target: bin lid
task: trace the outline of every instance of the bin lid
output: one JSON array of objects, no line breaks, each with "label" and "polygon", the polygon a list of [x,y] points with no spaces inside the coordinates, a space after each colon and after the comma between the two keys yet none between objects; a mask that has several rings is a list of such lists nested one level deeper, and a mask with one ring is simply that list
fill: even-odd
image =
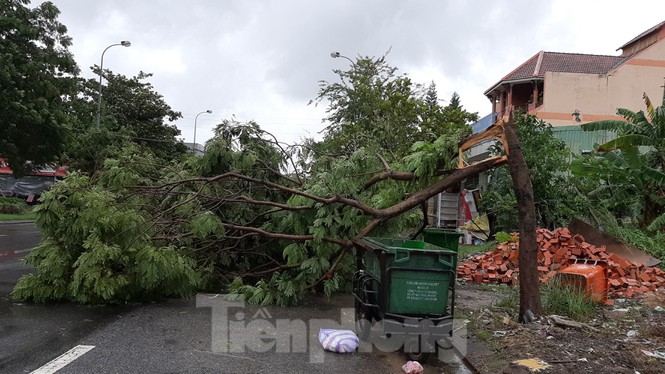
[{"label": "bin lid", "polygon": [[390,238],[366,237],[361,240],[359,244],[366,249],[376,250],[380,250],[388,252],[403,251],[403,250],[425,252],[430,252],[440,254],[447,254],[456,255],[457,252],[442,248],[438,246],[428,243],[422,241]]},{"label": "bin lid", "polygon": [[464,235],[464,233],[452,230],[443,229],[437,228],[425,228],[423,231],[429,234],[440,235],[444,235],[457,236],[459,237]]}]

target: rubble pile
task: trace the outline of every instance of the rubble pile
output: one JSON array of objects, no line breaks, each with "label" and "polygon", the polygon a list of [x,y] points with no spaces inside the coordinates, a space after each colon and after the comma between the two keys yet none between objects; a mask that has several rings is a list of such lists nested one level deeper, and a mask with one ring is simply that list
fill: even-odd
[{"label": "rubble pile", "polygon": [[[538,268],[541,282],[546,283],[561,270],[568,266],[570,260],[579,259],[586,259],[594,261],[603,261],[607,264],[608,286],[608,294],[611,298],[624,297],[632,297],[638,295],[655,292],[658,288],[665,288],[665,272],[657,268],[647,267],[640,263],[627,260],[613,253],[607,253],[605,246],[596,246],[585,241],[582,235],[574,235],[566,228],[559,228],[552,231],[545,229],[537,229],[538,259]],[[468,262],[460,264],[457,270],[458,277],[472,282],[514,285],[518,284],[518,242],[505,242],[500,244],[493,250],[484,254],[472,257]]]}]

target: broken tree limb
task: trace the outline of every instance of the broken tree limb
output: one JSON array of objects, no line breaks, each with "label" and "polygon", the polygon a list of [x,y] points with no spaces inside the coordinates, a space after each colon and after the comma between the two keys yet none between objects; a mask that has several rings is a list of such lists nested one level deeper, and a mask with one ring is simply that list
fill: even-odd
[{"label": "broken tree limb", "polygon": [[563,327],[568,327],[582,329],[588,329],[594,331],[600,331],[592,326],[569,319],[568,318],[556,315],[551,315],[547,317],[549,322],[555,325]]}]

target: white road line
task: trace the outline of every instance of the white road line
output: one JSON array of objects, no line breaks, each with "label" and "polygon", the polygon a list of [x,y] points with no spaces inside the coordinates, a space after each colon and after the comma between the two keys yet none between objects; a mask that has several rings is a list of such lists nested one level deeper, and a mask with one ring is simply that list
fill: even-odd
[{"label": "white road line", "polygon": [[96,347],[95,346],[87,345],[78,345],[51,361],[45,365],[34,371],[30,374],[51,374],[55,373],[84,354]]}]

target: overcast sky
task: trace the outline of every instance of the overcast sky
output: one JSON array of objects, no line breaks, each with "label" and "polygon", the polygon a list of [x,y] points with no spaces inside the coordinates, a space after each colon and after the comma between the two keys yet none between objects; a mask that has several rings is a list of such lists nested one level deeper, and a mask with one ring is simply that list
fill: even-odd
[{"label": "overcast sky", "polygon": [[540,50],[615,55],[617,48],[641,32],[665,20],[665,2],[661,0],[603,1],[559,0],[544,1],[526,0],[505,1],[487,0],[462,1],[442,0],[347,0],[343,1],[299,0],[149,0],[52,0],[61,11],[60,18],[74,42],[72,50],[84,76],[94,77],[88,67],[99,63],[102,50],[110,44],[130,39],[131,48],[113,47],[105,53],[104,67],[132,77],[140,71],[155,73],[150,81],[173,109],[183,113],[184,118],[177,122],[185,141],[192,141],[196,113],[211,109],[213,114],[200,114],[197,124],[197,142],[202,143],[212,135],[212,128],[224,118],[252,119],[284,141],[294,142],[305,136],[317,136],[321,129],[325,106],[306,105],[317,93],[319,80],[335,80],[332,69],[349,67],[346,59],[331,59],[330,54],[334,50],[353,59],[359,56],[382,56],[389,48],[388,62],[419,83],[436,82],[440,99],[448,99],[454,90],[458,92],[465,108],[485,116],[492,108],[482,93],[503,76]]}]

